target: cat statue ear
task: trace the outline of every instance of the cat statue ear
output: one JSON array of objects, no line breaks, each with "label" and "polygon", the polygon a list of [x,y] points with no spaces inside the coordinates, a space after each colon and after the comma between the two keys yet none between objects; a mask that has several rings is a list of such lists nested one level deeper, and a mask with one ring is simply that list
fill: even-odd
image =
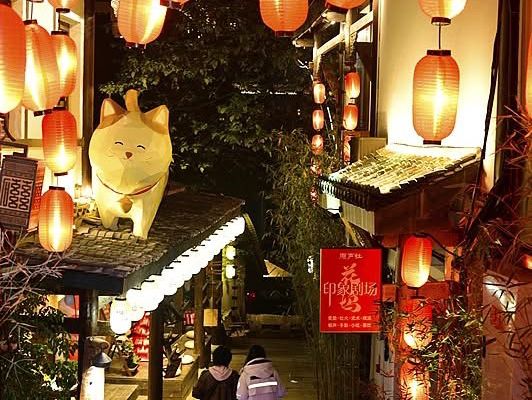
[{"label": "cat statue ear", "polygon": [[105,98],[102,103],[100,115],[100,125],[109,117],[113,117],[113,122],[116,120],[115,117],[120,117],[126,112],[123,108],[110,98]]},{"label": "cat statue ear", "polygon": [[155,108],[144,114],[143,119],[150,125],[155,128],[159,132],[164,134],[168,134],[169,114],[169,109],[164,105]]}]

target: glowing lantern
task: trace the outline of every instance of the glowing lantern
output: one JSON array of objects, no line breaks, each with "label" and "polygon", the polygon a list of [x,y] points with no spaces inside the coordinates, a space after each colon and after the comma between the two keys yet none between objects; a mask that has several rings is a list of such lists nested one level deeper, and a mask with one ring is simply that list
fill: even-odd
[{"label": "glowing lantern", "polygon": [[313,115],[313,128],[318,131],[324,128],[324,112],[321,110],[314,110]]},{"label": "glowing lantern", "polygon": [[311,174],[315,176],[320,176],[322,173],[321,165],[320,165],[319,161],[315,160],[313,160],[310,169]]},{"label": "glowing lantern", "polygon": [[467,0],[418,0],[421,8],[425,14],[432,18],[432,23],[438,25],[447,25],[451,23],[451,19],[457,16],[464,10]]},{"label": "glowing lantern", "polygon": [[530,116],[532,116],[532,35],[529,40],[528,53],[527,69],[526,84],[526,93],[525,97],[526,103],[526,107]]},{"label": "glowing lantern", "polygon": [[335,7],[340,9],[347,10],[357,7],[363,4],[366,0],[327,0],[325,4],[329,7]]},{"label": "glowing lantern", "polygon": [[346,130],[355,130],[358,124],[358,108],[355,104],[349,104],[344,107],[343,121],[343,125]]},{"label": "glowing lantern", "polygon": [[312,137],[311,146],[311,150],[313,154],[318,155],[322,154],[323,150],[324,143],[323,138],[320,134],[317,134]]},{"label": "glowing lantern", "polygon": [[460,72],[457,63],[452,57],[450,50],[428,50],[427,55],[418,62],[415,68],[413,86],[413,121],[416,132],[424,139],[424,143],[440,144],[442,140],[451,134],[454,128],[458,103]]},{"label": "glowing lantern", "polygon": [[432,339],[432,334],[431,330],[432,322],[432,306],[419,299],[408,299],[405,310],[407,316],[404,319],[403,334],[403,338],[406,344],[413,349],[421,349],[427,346]]},{"label": "glowing lantern", "polygon": [[351,99],[355,99],[359,97],[360,93],[360,75],[356,72],[349,72],[345,77],[345,89],[346,97],[351,100]]},{"label": "glowing lantern", "polygon": [[39,216],[39,240],[42,247],[51,252],[62,252],[69,248],[72,241],[73,225],[73,217],[74,207],[72,199],[64,188],[51,186],[47,192],[42,195]]},{"label": "glowing lantern", "polygon": [[314,186],[312,186],[310,192],[310,199],[312,203],[317,203],[319,199],[319,193],[316,187]]},{"label": "glowing lantern", "polygon": [[229,263],[226,267],[226,278],[229,279],[233,279],[236,275],[236,270],[234,265],[230,264]]},{"label": "glowing lantern", "polygon": [[51,110],[57,103],[60,97],[60,89],[59,74],[54,47],[50,36],[47,31],[43,28],[34,20],[24,21],[26,34],[26,59],[25,86],[23,100],[23,106],[32,111],[37,115],[41,114],[45,111]]},{"label": "glowing lantern", "polygon": [[227,259],[230,260],[234,260],[236,256],[236,248],[233,246],[227,246],[225,249],[225,254]]},{"label": "glowing lantern", "polygon": [[530,270],[532,270],[532,255],[528,254],[527,254],[523,256],[523,263],[524,267]]},{"label": "glowing lantern", "polygon": [[69,97],[75,88],[77,75],[78,62],[77,57],[77,48],[75,42],[70,38],[66,32],[62,31],[52,31],[51,36],[55,51],[59,74],[59,80],[61,97]]},{"label": "glowing lantern", "polygon": [[428,370],[417,360],[407,360],[402,364],[400,371],[400,388],[401,394],[400,398],[403,400],[429,400],[429,392],[430,386]]},{"label": "glowing lantern", "polygon": [[26,58],[24,25],[21,19],[15,11],[6,3],[0,2],[0,114],[6,114],[18,106],[22,99],[24,88],[24,81]]},{"label": "glowing lantern", "polygon": [[120,0],[118,11],[118,28],[121,35],[125,38],[127,46],[143,46],[155,40],[160,35],[165,19],[167,8],[160,5],[160,0]]},{"label": "glowing lantern", "polygon": [[50,4],[54,7],[56,12],[61,13],[67,13],[71,11],[77,4],[77,0],[48,0]]},{"label": "glowing lantern", "polygon": [[326,96],[326,89],[324,84],[320,82],[315,82],[313,85],[313,92],[314,102],[317,104],[322,104],[325,102]]},{"label": "glowing lantern", "polygon": [[75,117],[63,107],[56,107],[51,114],[45,115],[42,121],[42,130],[43,150],[45,161],[48,167],[56,175],[66,174],[74,165],[76,161],[77,139],[77,129]]},{"label": "glowing lantern", "polygon": [[432,256],[432,244],[431,240],[425,237],[415,236],[410,236],[404,243],[402,255],[401,276],[406,285],[413,288],[418,288],[424,285],[428,279],[430,271]]},{"label": "glowing lantern", "polygon": [[276,36],[292,36],[297,29],[303,25],[307,17],[308,11],[308,0],[260,0],[260,11],[263,22],[275,32]]},{"label": "glowing lantern", "polygon": [[130,318],[131,310],[129,305],[125,298],[121,297],[116,297],[113,301],[110,308],[110,326],[112,331],[119,335],[124,334],[129,330],[131,326],[131,322]]}]

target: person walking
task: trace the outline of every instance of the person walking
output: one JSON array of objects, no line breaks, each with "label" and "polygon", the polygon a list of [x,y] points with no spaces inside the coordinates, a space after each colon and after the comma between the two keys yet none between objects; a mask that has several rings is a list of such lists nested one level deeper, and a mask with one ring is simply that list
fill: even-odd
[{"label": "person walking", "polygon": [[250,349],[244,366],[241,371],[237,391],[237,400],[277,400],[281,398],[286,394],[286,390],[282,383],[278,373],[274,368],[272,362],[266,358],[266,353],[264,347],[257,345],[253,345]]},{"label": "person walking", "polygon": [[232,359],[232,352],[226,347],[220,346],[213,351],[213,366],[204,371],[201,375],[197,383],[194,387],[192,392],[192,396],[197,399],[204,400],[235,400],[237,387],[239,376],[237,372],[228,367]]}]

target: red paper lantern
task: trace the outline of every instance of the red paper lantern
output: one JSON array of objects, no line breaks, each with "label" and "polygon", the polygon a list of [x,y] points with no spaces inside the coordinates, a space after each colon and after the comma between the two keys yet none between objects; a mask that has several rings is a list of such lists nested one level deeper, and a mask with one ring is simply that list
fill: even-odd
[{"label": "red paper lantern", "polygon": [[401,367],[400,372],[400,400],[428,400],[429,398],[430,384],[428,371],[425,366],[421,364],[419,360],[416,359],[412,360],[406,360]]},{"label": "red paper lantern", "polygon": [[403,323],[403,339],[406,344],[413,349],[421,349],[427,346],[432,341],[432,334],[431,330],[432,326],[432,306],[420,299],[408,299],[404,308],[405,315]]},{"label": "red paper lantern", "polygon": [[403,246],[401,272],[402,279],[407,286],[414,288],[418,288],[424,285],[428,280],[430,272],[432,257],[432,241],[428,238],[414,235],[407,238]]},{"label": "red paper lantern", "polygon": [[26,50],[24,25],[21,19],[15,11],[7,3],[0,3],[0,114],[6,114],[18,106],[21,102],[24,90],[24,82],[26,59]]},{"label": "red paper lantern", "polygon": [[413,121],[416,132],[424,139],[424,143],[440,144],[441,140],[449,136],[454,129],[458,104],[460,74],[459,69],[449,50],[428,50],[427,55],[419,61],[415,67],[413,85]]},{"label": "red paper lantern", "polygon": [[344,107],[343,120],[343,125],[346,130],[355,130],[358,124],[358,108],[355,104],[349,104]]},{"label": "red paper lantern", "polygon": [[53,173],[59,175],[64,174],[74,166],[76,161],[77,139],[77,127],[75,118],[69,111],[64,108],[56,107],[52,113],[45,115],[42,122],[43,146],[44,157],[47,165]]},{"label": "red paper lantern", "polygon": [[76,7],[78,0],[49,0],[49,3],[54,7],[56,12],[61,13],[67,13],[75,7]]},{"label": "red paper lantern", "polygon": [[337,8],[344,10],[348,10],[359,6],[363,4],[366,0],[326,0],[326,6],[336,8]]},{"label": "red paper lantern", "polygon": [[159,0],[120,0],[118,11],[118,28],[121,34],[124,38],[128,46],[143,46],[155,40],[160,35],[165,19],[167,8],[161,5]]},{"label": "red paper lantern", "polygon": [[347,99],[351,100],[359,97],[360,93],[360,75],[356,72],[349,72],[345,77],[345,91]]},{"label": "red paper lantern", "polygon": [[432,18],[432,23],[439,25],[446,25],[450,24],[452,18],[454,18],[464,10],[467,0],[419,0],[420,7],[428,16]]},{"label": "red paper lantern", "polygon": [[61,97],[66,97],[70,96],[74,89],[76,84],[78,63],[77,56],[77,47],[74,41],[70,38],[66,32],[62,31],[53,31],[51,34],[52,42],[54,46],[58,68]]},{"label": "red paper lantern", "polygon": [[54,47],[52,41],[50,34],[34,20],[24,21],[26,34],[26,62],[25,85],[23,100],[24,107],[35,112],[36,114],[40,114],[44,111],[50,110],[58,103],[60,96],[60,89],[59,74]]},{"label": "red paper lantern", "polygon": [[313,87],[313,92],[314,102],[317,104],[322,104],[325,102],[326,96],[326,89],[324,84],[320,82],[314,82]]},{"label": "red paper lantern", "polygon": [[529,115],[532,117],[532,34],[529,39],[528,54],[527,66],[526,87],[526,95],[525,93],[526,106]]},{"label": "red paper lantern", "polygon": [[308,0],[260,0],[260,11],[263,22],[271,29],[275,32],[276,36],[292,36],[297,29],[301,27],[307,18],[308,10]]},{"label": "red paper lantern", "polygon": [[51,252],[62,252],[69,248],[72,242],[73,226],[73,217],[74,207],[72,199],[64,188],[51,186],[47,192],[42,195],[39,216],[39,240],[42,247]]},{"label": "red paper lantern", "polygon": [[318,155],[322,154],[323,150],[324,143],[323,138],[320,134],[317,134],[312,137],[311,146],[311,150],[313,154]]},{"label": "red paper lantern", "polygon": [[318,109],[319,110],[314,110],[313,115],[313,127],[316,131],[320,131],[324,126],[324,113],[323,111]]}]

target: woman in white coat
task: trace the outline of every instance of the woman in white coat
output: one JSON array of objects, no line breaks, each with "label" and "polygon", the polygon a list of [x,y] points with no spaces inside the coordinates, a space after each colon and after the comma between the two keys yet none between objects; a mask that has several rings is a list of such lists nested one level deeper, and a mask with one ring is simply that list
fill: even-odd
[{"label": "woman in white coat", "polygon": [[241,371],[237,389],[237,400],[277,400],[281,398],[287,393],[281,381],[278,372],[274,369],[271,361],[266,358],[266,354],[264,348],[258,345],[253,345],[250,349],[244,366]]}]

